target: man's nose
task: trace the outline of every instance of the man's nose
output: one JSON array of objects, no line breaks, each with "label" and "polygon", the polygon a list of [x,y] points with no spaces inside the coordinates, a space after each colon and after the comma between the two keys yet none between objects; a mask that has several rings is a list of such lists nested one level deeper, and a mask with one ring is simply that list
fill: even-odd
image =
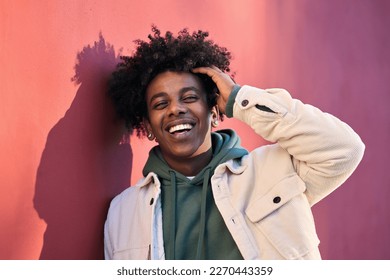
[{"label": "man's nose", "polygon": [[178,115],[183,114],[187,112],[187,108],[185,104],[183,102],[177,101],[172,101],[169,106],[169,110],[168,114],[171,115]]}]

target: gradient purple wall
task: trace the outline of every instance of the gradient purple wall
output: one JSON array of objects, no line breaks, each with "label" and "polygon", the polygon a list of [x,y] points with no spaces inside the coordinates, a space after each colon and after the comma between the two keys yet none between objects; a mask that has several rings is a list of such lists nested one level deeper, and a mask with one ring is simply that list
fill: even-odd
[{"label": "gradient purple wall", "polygon": [[[390,2],[385,0],[295,0],[181,1],[177,0],[155,1],[107,1],[64,1],[0,0],[0,99],[0,171],[0,259],[102,259],[102,228],[108,204],[112,197],[130,184],[138,180],[151,143],[132,136],[127,140],[105,94],[105,83],[117,60],[119,53],[129,54],[134,48],[133,40],[146,37],[153,22],[163,31],[170,30],[175,32],[184,27],[208,30],[215,41],[231,50],[234,57],[232,68],[236,73],[236,82],[265,88],[280,87],[288,89],[293,96],[333,114],[350,124],[361,136],[366,145],[366,153],[361,164],[352,176],[343,186],[313,208],[321,244],[320,248],[325,259],[390,259],[390,203],[390,177],[385,160],[389,157],[390,127],[389,119],[390,41]],[[242,137],[243,143],[249,150],[265,143],[245,126],[234,120],[226,120],[222,126],[235,128]]]}]

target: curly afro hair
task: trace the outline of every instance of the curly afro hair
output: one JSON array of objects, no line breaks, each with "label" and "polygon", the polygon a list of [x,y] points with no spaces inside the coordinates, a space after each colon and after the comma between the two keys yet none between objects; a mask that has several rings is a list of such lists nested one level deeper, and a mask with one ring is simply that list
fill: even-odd
[{"label": "curly afro hair", "polygon": [[[226,48],[218,46],[212,40],[208,39],[209,33],[200,30],[191,34],[187,29],[181,30],[176,38],[169,30],[163,37],[160,31],[156,26],[152,26],[152,34],[148,35],[149,42],[141,40],[135,40],[137,46],[133,56],[121,56],[121,61],[114,72],[109,83],[109,96],[112,98],[116,111],[120,118],[124,119],[126,126],[129,130],[135,129],[138,137],[146,135],[146,130],[142,121],[148,117],[145,94],[147,86],[158,74],[166,71],[189,72],[194,68],[213,65],[227,73],[231,72],[229,68],[231,55]],[[206,91],[208,104],[211,109],[216,104],[216,99],[217,87],[208,76],[201,74],[193,74],[199,76]]]}]

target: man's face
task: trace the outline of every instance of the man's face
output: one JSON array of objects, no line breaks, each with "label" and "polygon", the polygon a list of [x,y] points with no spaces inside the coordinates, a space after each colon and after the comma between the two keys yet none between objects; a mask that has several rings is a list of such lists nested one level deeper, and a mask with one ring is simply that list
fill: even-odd
[{"label": "man's face", "polygon": [[176,161],[191,158],[206,152],[211,148],[211,111],[208,106],[206,94],[198,77],[193,74],[185,72],[174,72],[168,71],[159,74],[149,84],[146,91],[146,99],[148,111],[148,118],[145,122],[147,129],[153,132],[160,146],[164,158],[168,161]]}]

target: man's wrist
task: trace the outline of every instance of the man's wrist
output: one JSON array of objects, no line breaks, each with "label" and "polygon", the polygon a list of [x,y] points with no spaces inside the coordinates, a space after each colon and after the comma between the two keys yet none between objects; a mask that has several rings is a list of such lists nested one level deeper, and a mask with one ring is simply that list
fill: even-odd
[{"label": "man's wrist", "polygon": [[235,84],[230,94],[227,102],[225,111],[225,115],[229,118],[233,117],[233,109],[236,97],[238,93],[241,88],[241,86],[237,84]]}]

